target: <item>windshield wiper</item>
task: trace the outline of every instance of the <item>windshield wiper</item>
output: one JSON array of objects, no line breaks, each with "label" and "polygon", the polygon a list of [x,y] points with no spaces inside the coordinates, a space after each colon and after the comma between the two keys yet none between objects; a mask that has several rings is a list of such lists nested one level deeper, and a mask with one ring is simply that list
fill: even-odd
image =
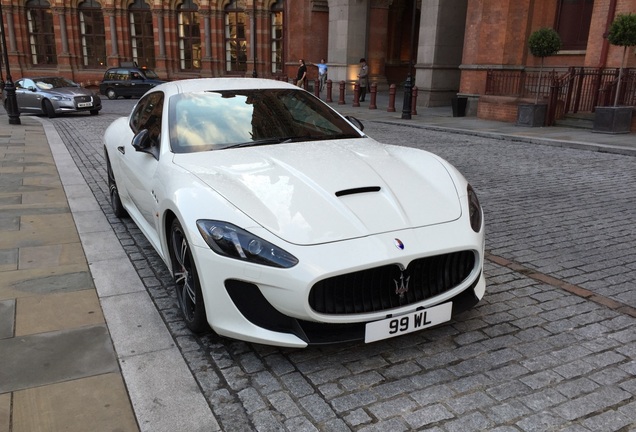
[{"label": "windshield wiper", "polygon": [[264,145],[286,143],[304,141],[313,141],[337,139],[362,138],[360,135],[348,133],[339,133],[341,134],[327,135],[301,135],[297,136],[275,137],[267,138],[228,145],[219,149],[226,149],[247,147]]},{"label": "windshield wiper", "polygon": [[271,137],[273,138],[268,138],[257,140],[249,141],[241,143],[232,144],[224,147],[222,149],[238,148],[245,147],[265,145],[272,144],[277,144],[282,143],[291,142],[294,137]]},{"label": "windshield wiper", "polygon": [[341,134],[326,135],[322,135],[303,137],[304,138],[308,141],[331,140],[347,139],[356,138],[361,138],[361,136],[356,134],[346,133],[339,133]]}]

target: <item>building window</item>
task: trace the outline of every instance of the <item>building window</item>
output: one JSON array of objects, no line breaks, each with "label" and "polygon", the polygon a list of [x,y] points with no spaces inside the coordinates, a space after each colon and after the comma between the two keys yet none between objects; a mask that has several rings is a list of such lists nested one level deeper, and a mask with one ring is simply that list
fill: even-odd
[{"label": "building window", "polygon": [[131,38],[132,58],[139,66],[153,68],[155,67],[155,55],[153,29],[152,14],[148,5],[142,0],[136,0],[129,6],[129,14]]},{"label": "building window", "polygon": [[196,70],[201,68],[201,43],[198,7],[194,4],[192,0],[186,0],[177,7],[178,19],[178,28],[180,67],[183,70]]},{"label": "building window", "polygon": [[26,3],[26,9],[29,40],[32,64],[40,66],[52,66],[57,65],[57,56],[55,44],[55,38],[52,11],[51,11],[49,2],[45,0],[28,0]]},{"label": "building window", "polygon": [[563,50],[585,50],[587,47],[587,42],[590,26],[594,1],[592,0],[560,0],[558,3],[557,22],[556,29],[561,38]]},{"label": "building window", "polygon": [[246,15],[243,9],[239,8],[237,0],[231,0],[225,9],[225,32],[226,70],[229,72],[245,72],[247,69],[247,44],[245,34]]},{"label": "building window", "polygon": [[271,37],[272,73],[282,73],[284,61],[283,56],[283,29],[284,31],[283,22],[283,0],[278,0],[273,5],[271,9]]},{"label": "building window", "polygon": [[81,41],[82,59],[84,67],[91,68],[99,68],[106,65],[106,51],[105,36],[104,17],[100,5],[94,0],[87,0],[79,4],[79,18]]}]

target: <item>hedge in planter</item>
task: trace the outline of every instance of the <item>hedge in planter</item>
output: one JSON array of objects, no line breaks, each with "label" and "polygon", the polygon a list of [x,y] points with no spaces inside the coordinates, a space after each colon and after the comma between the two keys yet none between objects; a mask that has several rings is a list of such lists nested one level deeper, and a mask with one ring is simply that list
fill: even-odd
[{"label": "hedge in planter", "polygon": [[628,14],[619,14],[611,25],[608,34],[608,41],[613,45],[623,47],[623,58],[621,64],[613,107],[595,107],[594,131],[598,132],[613,133],[629,133],[633,111],[633,107],[629,106],[618,106],[621,88],[623,74],[627,60],[628,48],[636,45],[636,14],[630,13]]},{"label": "hedge in planter", "polygon": [[529,51],[533,56],[541,58],[541,64],[536,89],[535,104],[522,104],[518,105],[517,125],[533,126],[543,126],[545,122],[545,117],[547,109],[547,105],[538,103],[541,79],[544,66],[544,61],[546,57],[556,54],[561,48],[561,40],[557,32],[551,28],[540,28],[532,33],[528,40]]}]

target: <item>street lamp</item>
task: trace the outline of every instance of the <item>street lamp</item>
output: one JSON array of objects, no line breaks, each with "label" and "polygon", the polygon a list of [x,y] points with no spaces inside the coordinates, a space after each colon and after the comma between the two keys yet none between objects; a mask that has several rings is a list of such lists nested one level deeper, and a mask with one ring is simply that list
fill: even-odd
[{"label": "street lamp", "polygon": [[5,36],[4,15],[2,9],[2,2],[0,1],[0,32],[4,63],[6,68],[6,80],[4,84],[4,89],[6,92],[6,100],[5,105],[9,119],[9,124],[17,125],[21,125],[17,103],[15,88],[15,86],[12,80],[9,66],[8,53]]},{"label": "street lamp", "polygon": [[410,46],[408,74],[404,86],[404,94],[402,115],[401,119],[411,119],[412,103],[412,94],[413,82],[412,71],[414,62],[413,58],[415,31],[417,0],[412,0],[413,4],[412,17],[412,24]]}]

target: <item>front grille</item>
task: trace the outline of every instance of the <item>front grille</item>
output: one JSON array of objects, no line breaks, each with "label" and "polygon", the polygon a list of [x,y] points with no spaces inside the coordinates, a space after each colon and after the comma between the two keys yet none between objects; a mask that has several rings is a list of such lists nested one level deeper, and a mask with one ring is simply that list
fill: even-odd
[{"label": "front grille", "polygon": [[399,265],[389,265],[337,276],[320,281],[312,287],[309,297],[309,303],[312,309],[319,313],[335,315],[368,313],[382,311],[423,301],[448,291],[465,281],[475,267],[475,253],[471,251],[463,251],[419,259],[411,262],[405,270],[401,271]]},{"label": "front grille", "polygon": [[92,102],[92,97],[90,96],[85,95],[83,96],[76,96],[74,97],[75,105],[77,106],[78,103],[91,102]]}]

